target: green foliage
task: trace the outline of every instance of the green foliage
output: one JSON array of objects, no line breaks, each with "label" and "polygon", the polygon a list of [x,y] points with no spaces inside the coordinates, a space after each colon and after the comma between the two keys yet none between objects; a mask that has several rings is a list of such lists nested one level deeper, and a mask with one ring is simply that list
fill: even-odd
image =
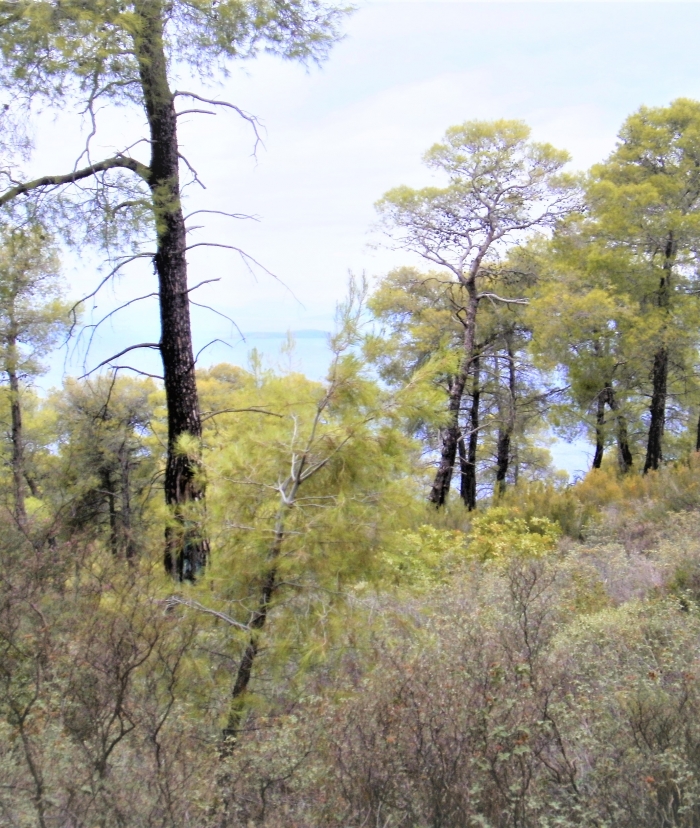
[{"label": "green foliage", "polygon": [[69,305],[62,297],[58,258],[53,240],[42,226],[36,223],[28,223],[24,228],[0,227],[0,368],[5,374],[11,372],[22,378],[31,378],[45,371],[42,361],[67,333],[70,324]]},{"label": "green foliage", "polygon": [[447,583],[464,565],[468,558],[465,534],[458,530],[441,529],[424,523],[413,530],[405,530],[397,532],[384,547],[380,564],[381,584],[388,583],[420,590]]}]

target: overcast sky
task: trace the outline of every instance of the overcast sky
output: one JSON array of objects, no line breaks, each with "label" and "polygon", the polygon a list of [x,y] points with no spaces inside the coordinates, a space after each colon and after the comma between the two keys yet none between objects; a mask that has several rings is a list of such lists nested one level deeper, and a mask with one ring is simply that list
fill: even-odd
[{"label": "overcast sky", "polygon": [[[700,3],[686,2],[395,2],[363,2],[345,26],[346,36],[322,67],[308,69],[267,57],[232,67],[231,76],[207,94],[229,100],[258,117],[264,126],[264,144],[253,158],[251,129],[232,112],[181,118],[182,149],[208,189],[190,187],[188,209],[207,208],[255,215],[259,222],[207,217],[195,238],[240,246],[278,277],[279,282],[259,270],[255,279],[233,252],[202,247],[190,252],[191,283],[220,276],[222,281],[198,292],[199,300],[232,317],[244,332],[331,329],[334,305],[343,295],[349,270],[377,278],[400,262],[395,252],[372,248],[373,203],[389,188],[401,184],[420,186],[432,181],[421,161],[422,153],[452,125],[470,119],[518,118],[530,123],[535,138],[568,149],[581,170],[609,154],[623,119],[641,105],[663,105],[680,96],[700,98]],[[158,316],[154,300],[131,308],[105,331],[89,357],[91,365],[131,342],[157,340]],[[60,172],[75,159],[76,120],[63,116],[51,124],[44,118],[38,131],[34,173]],[[200,356],[203,364],[224,360],[242,362],[251,343],[273,352],[277,344],[271,339],[235,344],[239,337],[222,318],[195,308],[194,320],[197,348],[216,336],[236,346],[232,350],[218,344]],[[92,155],[124,147],[144,133],[142,115],[104,114],[102,135]],[[149,268],[134,266],[100,299],[97,316],[119,301],[150,291],[154,282]],[[95,284],[95,265],[67,262],[71,295],[77,296]],[[319,371],[319,340],[300,341],[301,366],[311,373]],[[56,382],[56,368],[45,381]],[[74,360],[70,372],[80,371]]]}]

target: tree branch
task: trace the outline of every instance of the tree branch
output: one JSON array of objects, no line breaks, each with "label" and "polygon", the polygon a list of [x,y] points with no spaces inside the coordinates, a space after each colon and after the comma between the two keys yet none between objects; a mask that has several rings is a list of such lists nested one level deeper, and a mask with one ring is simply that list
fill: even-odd
[{"label": "tree branch", "polygon": [[250,632],[249,626],[237,621],[226,614],[206,607],[198,602],[191,599],[187,599],[173,595],[163,601],[158,601],[158,603],[163,603],[169,609],[176,605],[181,605],[216,617],[228,624],[244,631]]},{"label": "tree branch", "polygon": [[529,305],[529,300],[520,298],[520,299],[505,298],[491,292],[479,294],[477,298],[480,300],[486,298],[508,304]]},{"label": "tree branch", "polygon": [[83,379],[89,376],[100,368],[108,364],[113,360],[133,350],[146,348],[147,349],[156,349],[160,351],[161,347],[160,343],[141,343],[136,345],[130,346],[115,354],[109,358],[101,362],[90,371],[83,375],[78,379]]},{"label": "tree branch", "polygon": [[229,102],[210,99],[205,98],[197,94],[185,91],[174,91],[173,98],[180,96],[185,96],[209,105],[223,107],[231,109],[250,124],[253,129],[255,136],[255,143],[252,156],[256,156],[258,145],[264,145],[259,132],[260,122],[257,118],[239,107]]},{"label": "tree branch", "polygon": [[150,176],[150,168],[134,159],[123,156],[116,156],[64,175],[45,176],[28,182],[21,183],[11,188],[0,195],[0,207],[21,195],[39,189],[50,187],[56,187],[76,182],[80,180],[94,176],[101,172],[119,168],[128,169],[134,172],[147,182]]},{"label": "tree branch", "polygon": [[257,413],[280,418],[284,418],[284,415],[254,407],[249,408],[231,409],[225,409],[211,412],[207,412],[201,415],[201,422],[205,422],[207,420],[222,414],[231,413]]}]

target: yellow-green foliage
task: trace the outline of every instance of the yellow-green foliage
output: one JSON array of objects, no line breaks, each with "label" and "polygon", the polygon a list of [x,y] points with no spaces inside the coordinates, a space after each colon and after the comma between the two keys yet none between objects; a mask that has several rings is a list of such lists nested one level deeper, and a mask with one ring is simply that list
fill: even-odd
[{"label": "yellow-green foliage", "polygon": [[475,516],[469,536],[469,555],[482,560],[505,560],[515,556],[528,557],[539,557],[554,550],[561,535],[561,528],[547,517],[521,517],[515,509],[502,506],[497,506]]},{"label": "yellow-green foliage", "polygon": [[381,557],[380,571],[383,580],[399,585],[414,587],[428,587],[447,581],[467,558],[467,546],[465,534],[458,530],[442,529],[424,523],[416,529],[396,532],[390,542],[385,548]]}]

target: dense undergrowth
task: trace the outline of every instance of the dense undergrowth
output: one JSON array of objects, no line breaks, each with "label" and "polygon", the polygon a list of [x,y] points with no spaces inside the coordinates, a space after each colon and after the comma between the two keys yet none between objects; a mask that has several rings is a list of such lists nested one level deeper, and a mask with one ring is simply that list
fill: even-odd
[{"label": "dense undergrowth", "polygon": [[261,655],[244,725],[233,747],[221,752],[221,734],[234,672],[245,640],[215,596],[215,576],[177,595],[148,554],[130,566],[93,539],[73,536],[42,545],[6,529],[3,534],[3,575],[0,594],[0,824],[11,826],[413,826],[631,826],[695,826],[700,824],[700,489],[697,457],[645,477],[622,477],[604,468],[566,489],[534,484],[517,488],[472,518],[458,509],[440,514],[415,510],[414,523],[386,533],[370,576],[346,580],[334,596],[326,583],[287,596],[261,641]]}]

